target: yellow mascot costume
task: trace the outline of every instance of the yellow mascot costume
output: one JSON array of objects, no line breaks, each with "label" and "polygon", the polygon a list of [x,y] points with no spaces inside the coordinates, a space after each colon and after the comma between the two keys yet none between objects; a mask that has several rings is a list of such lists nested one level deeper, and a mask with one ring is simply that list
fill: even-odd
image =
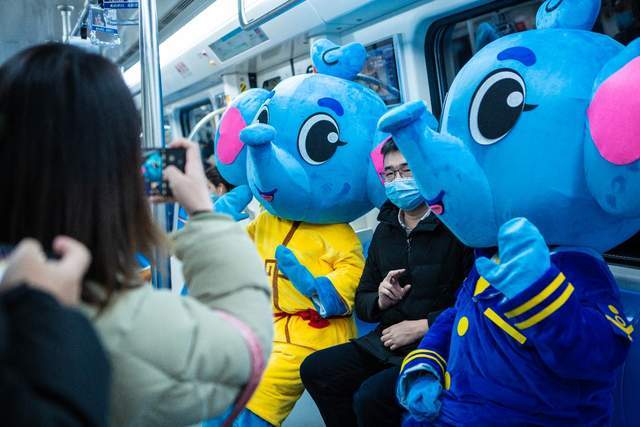
[{"label": "yellow mascot costume", "polygon": [[384,142],[385,135],[376,131],[376,123],[386,110],[384,102],[372,91],[353,81],[366,59],[365,47],[354,43],[340,48],[327,40],[320,40],[312,46],[311,56],[317,73],[295,76],[282,81],[272,92],[254,88],[236,98],[224,114],[216,138],[215,150],[218,168],[228,181],[240,186],[216,202],[215,209],[241,220],[242,211],[253,195],[266,208],[247,228],[262,257],[272,285],[275,335],[273,352],[262,380],[247,408],[236,422],[236,426],[279,426],[288,415],[303,391],[299,368],[303,360],[315,351],[347,342],[356,332],[351,314],[355,293],[364,265],[361,245],[349,223],[384,202],[384,189],[377,172],[382,162],[378,147]]}]

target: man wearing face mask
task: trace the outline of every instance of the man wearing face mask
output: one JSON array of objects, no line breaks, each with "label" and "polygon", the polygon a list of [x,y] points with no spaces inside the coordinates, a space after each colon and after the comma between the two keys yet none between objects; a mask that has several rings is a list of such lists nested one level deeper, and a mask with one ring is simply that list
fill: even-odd
[{"label": "man wearing face mask", "polygon": [[395,384],[404,357],[415,348],[439,313],[454,303],[456,290],[471,266],[471,251],[464,247],[430,210],[418,190],[410,169],[404,157],[390,138],[383,146],[384,168],[380,178],[384,180],[388,200],[382,207],[378,218],[380,222],[372,238],[363,274],[356,292],[355,304],[358,317],[367,322],[380,322],[374,331],[349,343],[322,350],[309,356],[301,365],[301,376],[306,388],[315,401],[327,426],[398,426],[401,422],[402,410],[395,399]]}]

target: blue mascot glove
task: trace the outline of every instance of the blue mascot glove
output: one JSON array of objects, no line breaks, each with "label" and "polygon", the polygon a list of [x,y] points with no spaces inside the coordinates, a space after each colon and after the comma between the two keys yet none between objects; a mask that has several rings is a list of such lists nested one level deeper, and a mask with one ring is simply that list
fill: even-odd
[{"label": "blue mascot glove", "polygon": [[441,404],[439,398],[442,388],[440,381],[432,375],[424,375],[416,379],[411,386],[406,398],[406,407],[413,418],[419,421],[426,421],[437,417],[440,410]]},{"label": "blue mascot glove", "polygon": [[276,258],[279,270],[285,275],[297,290],[311,300],[318,313],[324,318],[348,313],[349,309],[329,279],[323,276],[315,277],[311,274],[307,268],[301,264],[291,250],[281,245],[276,248]]},{"label": "blue mascot glove", "polygon": [[504,294],[507,298],[511,299],[532,285],[544,275],[550,269],[550,253],[543,237],[534,225],[524,218],[514,218],[501,226],[498,237],[499,253],[499,264],[483,257],[477,259],[475,265],[478,273],[486,279],[490,284]]},{"label": "blue mascot glove", "polygon": [[237,187],[220,197],[214,204],[214,211],[218,213],[225,214],[232,217],[236,221],[240,221],[249,217],[250,216],[244,212],[244,210],[250,202],[253,196],[250,189],[247,185],[243,185]]},{"label": "blue mascot glove", "polygon": [[291,282],[298,291],[310,299],[314,293],[316,280],[306,267],[300,263],[292,251],[283,245],[279,245],[276,249],[275,257],[277,261],[278,268]]}]

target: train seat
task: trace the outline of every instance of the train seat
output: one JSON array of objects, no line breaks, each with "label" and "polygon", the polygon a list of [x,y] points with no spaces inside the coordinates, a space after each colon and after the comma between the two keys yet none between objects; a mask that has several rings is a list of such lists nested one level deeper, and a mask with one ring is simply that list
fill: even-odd
[{"label": "train seat", "polygon": [[[367,228],[356,231],[356,235],[357,235],[362,245],[365,258],[367,257],[368,251],[373,235],[374,230],[370,228]],[[358,318],[355,312],[353,316],[355,321],[359,337],[367,334],[377,326],[377,323],[371,323],[365,322]]]},{"label": "train seat", "polygon": [[361,243],[363,250],[363,252],[366,259],[368,252],[368,251],[373,235],[374,230],[370,228],[364,228],[366,229],[361,229],[356,231],[356,234]]},{"label": "train seat", "polygon": [[[638,405],[638,397],[640,394],[640,347],[637,342],[638,336],[636,331],[636,339],[632,345],[627,358],[620,372],[614,393],[614,414],[612,426],[617,427],[634,427],[640,425],[640,405]],[[622,289],[621,292],[621,297],[625,312],[634,326],[635,331],[640,330],[640,292]]]}]

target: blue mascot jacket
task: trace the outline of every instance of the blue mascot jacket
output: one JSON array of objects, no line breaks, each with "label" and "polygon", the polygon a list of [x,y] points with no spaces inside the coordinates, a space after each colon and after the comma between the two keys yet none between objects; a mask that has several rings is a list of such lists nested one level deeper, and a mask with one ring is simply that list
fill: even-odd
[{"label": "blue mascot jacket", "polygon": [[579,250],[560,249],[551,254],[551,267],[540,280],[509,301],[473,269],[460,290],[454,307],[440,315],[417,349],[406,357],[400,376],[400,384],[421,371],[435,369],[442,381],[441,408],[438,419],[420,422],[410,419],[404,425],[439,426],[449,425],[458,426],[601,426],[610,424],[613,406],[612,393],[617,371],[625,359],[632,337],[633,327],[627,323],[620,304],[618,288],[605,262],[600,256]]}]

